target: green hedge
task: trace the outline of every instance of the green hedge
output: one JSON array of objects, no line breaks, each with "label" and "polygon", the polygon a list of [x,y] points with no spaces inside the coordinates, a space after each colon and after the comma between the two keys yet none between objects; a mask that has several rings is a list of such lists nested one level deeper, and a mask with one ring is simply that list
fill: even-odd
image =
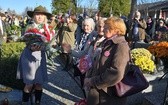
[{"label": "green hedge", "polygon": [[21,53],[24,47],[25,47],[25,43],[21,42],[14,42],[10,43],[6,43],[1,46],[0,53],[0,84],[1,84],[12,87],[12,88],[21,89],[22,89],[24,85],[22,81],[23,80],[20,80],[16,79],[16,74],[18,61]]}]

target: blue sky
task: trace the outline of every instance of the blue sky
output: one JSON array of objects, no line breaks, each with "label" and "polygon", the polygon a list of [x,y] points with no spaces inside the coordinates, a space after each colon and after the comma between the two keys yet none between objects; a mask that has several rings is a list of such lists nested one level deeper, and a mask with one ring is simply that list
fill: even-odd
[{"label": "blue sky", "polygon": [[[49,12],[51,12],[51,4],[52,0],[0,0],[0,8],[4,10],[5,12],[9,7],[11,11],[12,10],[15,10],[17,14],[18,12],[20,15],[23,11],[24,13],[25,8],[28,7],[33,8],[33,10],[36,6],[41,5],[46,7]],[[87,6],[87,0],[84,0],[81,2],[83,6],[85,3]]]},{"label": "blue sky", "polygon": [[30,7],[34,9],[34,7],[38,6],[39,5],[45,6],[50,13],[51,11],[51,1],[53,0],[0,0],[0,8],[4,10],[5,12],[9,7],[11,10],[15,10],[17,14],[18,12],[19,14],[23,12],[24,11],[26,7]]},{"label": "blue sky", "polygon": [[147,3],[154,2],[163,1],[165,0],[137,0],[138,3],[141,3],[142,1],[145,2],[149,2]]},{"label": "blue sky", "polygon": [[[15,13],[21,14],[23,11],[24,13],[24,11],[26,7],[30,7],[34,9],[34,7],[35,7],[39,5],[45,6],[50,13],[51,11],[51,4],[52,0],[0,0],[0,8],[4,10],[5,12],[9,7],[11,10],[15,10],[17,12]],[[86,8],[89,4],[87,4],[87,1],[89,0],[83,0],[81,4],[79,4],[84,6],[84,4]],[[149,2],[158,1],[160,0],[137,0],[140,1],[144,1]]]}]

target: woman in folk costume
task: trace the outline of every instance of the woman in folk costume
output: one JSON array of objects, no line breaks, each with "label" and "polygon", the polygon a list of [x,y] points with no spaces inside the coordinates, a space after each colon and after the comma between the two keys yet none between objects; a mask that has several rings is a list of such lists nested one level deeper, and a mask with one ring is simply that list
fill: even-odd
[{"label": "woman in folk costume", "polygon": [[[26,28],[25,33],[23,36],[25,40],[29,40],[26,42],[26,46],[23,51],[20,57],[20,59],[18,65],[17,78],[19,79],[23,79],[23,81],[25,84],[25,86],[23,90],[22,100],[22,104],[28,104],[29,99],[32,88],[34,85],[35,97],[35,102],[36,104],[40,104],[42,93],[42,85],[48,80],[47,75],[46,59],[45,50],[43,44],[44,43],[50,41],[52,37],[55,33],[54,34],[54,30],[50,29],[49,25],[47,24],[48,20],[47,18],[48,18],[52,15],[46,11],[45,7],[39,6],[35,8],[34,11],[27,11],[27,15],[32,18],[34,22],[33,24],[29,24]],[[41,44],[35,35],[38,36],[40,36],[41,40]],[[30,36],[33,32],[34,36]],[[25,38],[30,38],[31,39],[27,39]]]}]

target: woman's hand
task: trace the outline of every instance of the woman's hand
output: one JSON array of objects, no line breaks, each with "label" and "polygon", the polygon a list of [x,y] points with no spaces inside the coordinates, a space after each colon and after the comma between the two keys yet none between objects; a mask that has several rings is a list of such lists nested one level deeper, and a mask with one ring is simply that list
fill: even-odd
[{"label": "woman's hand", "polygon": [[54,48],[58,47],[57,46],[57,43],[55,41],[54,44],[53,42],[51,46]]},{"label": "woman's hand", "polygon": [[71,46],[69,44],[63,43],[62,46],[64,54],[65,53],[71,53]]},{"label": "woman's hand", "polygon": [[84,86],[88,87],[89,88],[92,86],[91,81],[91,79],[89,78],[85,78],[84,81]]},{"label": "woman's hand", "polygon": [[70,22],[70,19],[68,17],[67,19],[67,24],[71,23]]}]

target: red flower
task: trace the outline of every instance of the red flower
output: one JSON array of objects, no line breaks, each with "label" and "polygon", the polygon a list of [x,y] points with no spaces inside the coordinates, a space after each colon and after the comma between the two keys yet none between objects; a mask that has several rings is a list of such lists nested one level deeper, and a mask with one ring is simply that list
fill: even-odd
[{"label": "red flower", "polygon": [[50,41],[50,37],[51,37],[49,32],[48,31],[46,27],[46,25],[43,26],[44,30],[44,35],[45,35],[47,40]]},{"label": "red flower", "polygon": [[38,29],[36,28],[32,28],[34,29],[30,29],[26,31],[26,32],[39,33],[40,33]]},{"label": "red flower", "polygon": [[25,33],[36,34],[42,35],[45,36],[44,34],[40,32],[37,28],[32,28],[34,29],[30,29],[25,32]]},{"label": "red flower", "polygon": [[49,29],[52,30],[53,28],[53,26],[49,25]]}]

